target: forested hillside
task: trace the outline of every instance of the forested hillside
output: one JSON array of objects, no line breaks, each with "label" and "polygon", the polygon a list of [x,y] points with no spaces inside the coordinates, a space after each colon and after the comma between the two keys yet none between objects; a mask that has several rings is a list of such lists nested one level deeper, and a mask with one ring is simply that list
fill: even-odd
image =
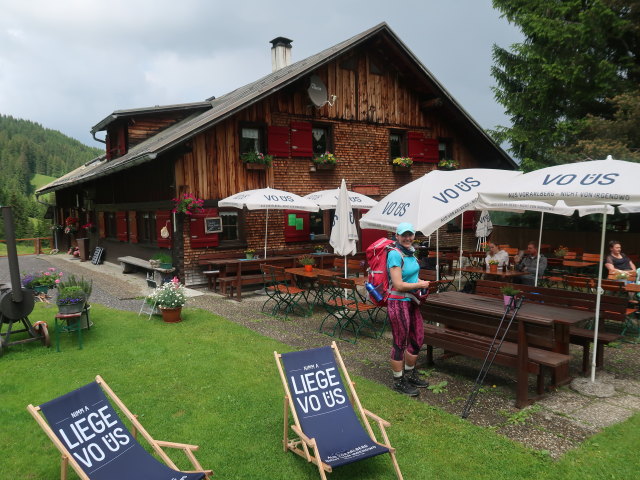
[{"label": "forested hillside", "polygon": [[[49,223],[42,221],[46,207],[35,201],[32,179],[36,174],[57,178],[103,153],[100,149],[90,147],[57,131],[45,128],[37,123],[0,114],[0,205],[11,205],[14,209],[14,215],[16,226],[16,234],[18,238],[49,235]],[[0,239],[2,236],[3,229],[0,221]],[[29,220],[30,216],[37,221]]]}]

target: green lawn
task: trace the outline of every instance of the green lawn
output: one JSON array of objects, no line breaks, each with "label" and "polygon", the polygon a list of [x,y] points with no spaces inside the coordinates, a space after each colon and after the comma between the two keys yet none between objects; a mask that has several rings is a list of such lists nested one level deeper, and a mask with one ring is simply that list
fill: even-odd
[{"label": "green lawn", "polygon": [[[181,324],[164,324],[158,317],[149,321],[135,314],[93,305],[91,315],[95,325],[86,335],[84,349],[78,350],[75,336],[66,335],[61,343],[62,352],[44,348],[36,343],[12,346],[0,360],[0,419],[1,479],[59,479],[59,457],[51,443],[26,411],[27,403],[39,404],[87,383],[100,373],[156,439],[199,444],[201,448],[197,456],[205,467],[213,469],[218,479],[268,479],[319,478],[314,466],[281,448],[282,422],[282,390],[272,351],[290,351],[289,347],[207,312],[191,309],[184,310]],[[478,427],[426,404],[403,397],[382,386],[361,378],[355,378],[363,405],[393,423],[388,432],[392,443],[398,450],[398,461],[406,479],[535,479],[634,478],[637,473],[637,447],[640,443],[640,415],[595,436],[557,463],[545,455],[525,448],[489,430]],[[395,479],[388,455],[336,469],[329,479]],[[56,307],[37,304],[30,320],[52,321]]]}]

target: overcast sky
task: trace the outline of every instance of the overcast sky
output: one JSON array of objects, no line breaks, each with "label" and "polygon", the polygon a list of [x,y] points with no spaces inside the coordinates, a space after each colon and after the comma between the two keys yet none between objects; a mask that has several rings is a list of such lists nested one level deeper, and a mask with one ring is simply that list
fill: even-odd
[{"label": "overcast sky", "polygon": [[270,40],[278,36],[293,39],[292,61],[301,60],[384,21],[482,127],[491,128],[508,122],[492,93],[491,48],[494,43],[506,47],[522,40],[521,34],[492,8],[490,0],[328,0],[312,2],[282,0],[275,2],[260,0],[0,0],[0,113],[34,121],[91,145],[104,147],[92,140],[90,128],[115,110],[200,101],[212,96],[219,96],[271,73]]}]

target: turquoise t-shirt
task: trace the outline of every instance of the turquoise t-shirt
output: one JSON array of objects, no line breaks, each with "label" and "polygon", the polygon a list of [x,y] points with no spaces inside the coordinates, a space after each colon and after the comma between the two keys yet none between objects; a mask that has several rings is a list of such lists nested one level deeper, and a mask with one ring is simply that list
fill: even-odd
[{"label": "turquoise t-shirt", "polygon": [[[390,250],[387,256],[387,266],[388,270],[393,267],[401,267],[402,271],[402,281],[408,283],[416,283],[419,279],[419,273],[420,267],[417,259],[413,256],[408,256],[404,257],[396,250]],[[396,299],[391,298],[388,300],[410,301],[410,298]],[[389,279],[390,286],[392,287],[391,279]]]}]

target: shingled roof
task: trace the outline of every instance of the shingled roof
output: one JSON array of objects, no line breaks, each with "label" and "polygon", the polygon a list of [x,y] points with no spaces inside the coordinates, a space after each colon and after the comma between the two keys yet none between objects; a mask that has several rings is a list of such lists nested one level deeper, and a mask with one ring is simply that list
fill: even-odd
[{"label": "shingled roof", "polygon": [[[337,57],[378,35],[387,34],[402,52],[406,54],[432,87],[453,106],[479,135],[492,144],[504,159],[515,168],[516,164],[484,131],[457,102],[394,33],[384,21],[374,27],[307,58],[293,63],[267,75],[255,81],[210,101],[210,108],[203,112],[196,112],[191,115],[131,148],[125,155],[109,161],[103,156],[99,157],[36,191],[37,195],[43,194],[112,174],[155,159],[158,155],[208,129],[238,112],[305,76],[319,67],[332,61]],[[92,132],[109,123],[110,115],[93,127]],[[184,105],[203,107],[206,101]],[[125,112],[133,112],[137,110],[130,110]]]}]

